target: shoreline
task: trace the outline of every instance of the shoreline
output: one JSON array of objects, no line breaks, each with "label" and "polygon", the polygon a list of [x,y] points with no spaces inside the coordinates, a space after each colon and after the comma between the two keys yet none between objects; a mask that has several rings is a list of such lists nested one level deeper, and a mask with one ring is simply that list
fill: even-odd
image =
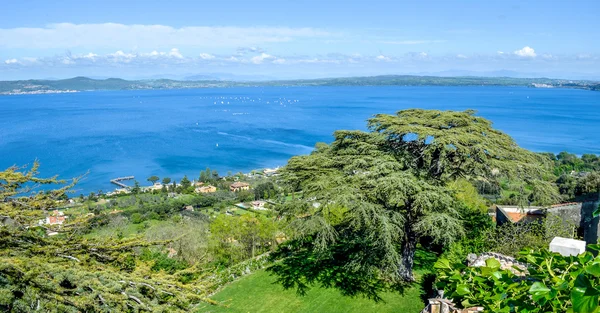
[{"label": "shoreline", "polygon": [[77,93],[81,91],[77,90],[38,90],[30,91],[12,90],[14,91],[6,92],[0,92],[0,95],[10,96],[13,95],[26,95],[45,94],[54,94],[73,93]]}]

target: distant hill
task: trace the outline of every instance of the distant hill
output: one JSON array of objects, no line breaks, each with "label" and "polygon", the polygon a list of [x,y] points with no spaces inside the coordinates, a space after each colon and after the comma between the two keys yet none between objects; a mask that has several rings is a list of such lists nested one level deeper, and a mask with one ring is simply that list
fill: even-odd
[{"label": "distant hill", "polygon": [[600,90],[600,82],[577,80],[538,78],[484,77],[463,76],[455,77],[397,75],[387,75],[383,76],[359,77],[328,78],[320,79],[252,81],[237,81],[216,79],[211,76],[192,76],[193,80],[152,79],[148,80],[126,80],[118,78],[98,79],[93,79],[85,77],[77,77],[59,80],[34,80],[0,81],[0,94],[23,94],[84,91],[107,90],[133,90],[156,89],[182,89],[220,87],[278,86],[520,86],[550,88],[574,88],[592,90]]}]

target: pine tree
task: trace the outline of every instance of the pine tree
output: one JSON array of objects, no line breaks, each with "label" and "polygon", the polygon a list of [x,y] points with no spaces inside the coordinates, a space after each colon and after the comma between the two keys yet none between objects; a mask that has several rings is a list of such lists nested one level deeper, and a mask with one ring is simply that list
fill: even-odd
[{"label": "pine tree", "polygon": [[289,221],[293,238],[272,255],[278,262],[271,268],[285,288],[295,288],[303,294],[312,283],[339,289],[346,295],[364,295],[378,300],[380,290],[399,290],[414,281],[413,268],[416,245],[423,238],[432,243],[447,245],[465,235],[460,214],[464,204],[456,200],[453,191],[444,186],[460,177],[469,181],[490,180],[506,177],[535,186],[544,192],[544,202],[557,193],[556,187],[542,180],[550,169],[543,157],[518,147],[509,136],[491,127],[491,122],[475,116],[473,111],[460,112],[427,110],[403,110],[394,115],[377,115],[369,121],[370,132],[344,130],[335,132],[335,141],[330,145],[318,144],[311,155],[292,157],[283,171],[283,178],[293,193],[301,193],[301,198],[287,203],[278,210]]},{"label": "pine tree", "polygon": [[[139,269],[135,250],[144,247],[166,245],[170,242],[148,242],[137,238],[122,240],[110,240],[100,241],[83,238],[78,230],[84,229],[94,222],[96,217],[88,217],[64,224],[59,228],[51,225],[39,226],[37,221],[45,217],[48,210],[55,207],[60,199],[77,183],[78,178],[67,182],[53,178],[46,179],[37,177],[38,162],[34,162],[31,169],[12,167],[0,172],[0,312],[136,312],[140,311],[161,312],[188,312],[194,310],[194,306],[201,302],[216,303],[204,296],[204,290],[202,286],[185,285],[163,275],[150,275],[142,268],[149,268],[147,264]],[[36,184],[58,184],[62,187],[44,192],[38,192],[30,187]],[[47,236],[46,232],[59,232],[56,236]]]}]

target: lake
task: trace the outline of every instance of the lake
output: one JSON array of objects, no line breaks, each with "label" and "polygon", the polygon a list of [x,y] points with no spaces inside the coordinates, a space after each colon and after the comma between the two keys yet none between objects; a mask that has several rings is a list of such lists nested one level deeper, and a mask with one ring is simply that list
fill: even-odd
[{"label": "lake", "polygon": [[65,179],[90,172],[77,188],[77,193],[115,189],[108,181],[114,177],[134,175],[144,186],[148,176],[170,177],[179,181],[185,173],[190,179],[197,178],[200,170],[210,167],[222,174],[284,165],[291,156],[309,153],[316,142],[331,142],[334,129],[365,129],[365,120],[377,113],[391,113],[408,108],[455,110],[476,109],[479,115],[492,120],[495,127],[511,135],[521,146],[534,151],[560,152],[565,150],[578,154],[591,153],[600,154],[600,93],[573,89],[540,89],[517,87],[421,87],[296,87],[214,88],[187,90],[111,91],[36,95],[0,96],[0,168],[16,165],[30,164],[37,158],[41,163],[41,174],[47,176],[58,174]]}]

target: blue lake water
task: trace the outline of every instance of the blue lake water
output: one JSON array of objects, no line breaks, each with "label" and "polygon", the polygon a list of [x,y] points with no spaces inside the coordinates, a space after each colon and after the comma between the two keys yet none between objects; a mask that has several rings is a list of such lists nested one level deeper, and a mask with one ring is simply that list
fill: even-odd
[{"label": "blue lake water", "polygon": [[89,172],[85,180],[78,185],[78,193],[115,189],[108,181],[118,176],[134,175],[142,183],[149,175],[167,176],[178,180],[186,173],[191,179],[208,166],[223,173],[284,165],[291,156],[309,153],[316,142],[330,142],[335,129],[365,129],[365,120],[377,113],[391,113],[408,108],[455,110],[476,109],[480,115],[493,121],[495,127],[513,136],[520,145],[531,150],[557,152],[565,150],[576,154],[591,153],[600,154],[600,92],[564,89],[539,89],[514,87],[295,87],[233,88],[182,90],[84,92],[71,94],[0,96],[0,168],[31,163],[36,158],[42,163],[41,174],[69,178]]}]

